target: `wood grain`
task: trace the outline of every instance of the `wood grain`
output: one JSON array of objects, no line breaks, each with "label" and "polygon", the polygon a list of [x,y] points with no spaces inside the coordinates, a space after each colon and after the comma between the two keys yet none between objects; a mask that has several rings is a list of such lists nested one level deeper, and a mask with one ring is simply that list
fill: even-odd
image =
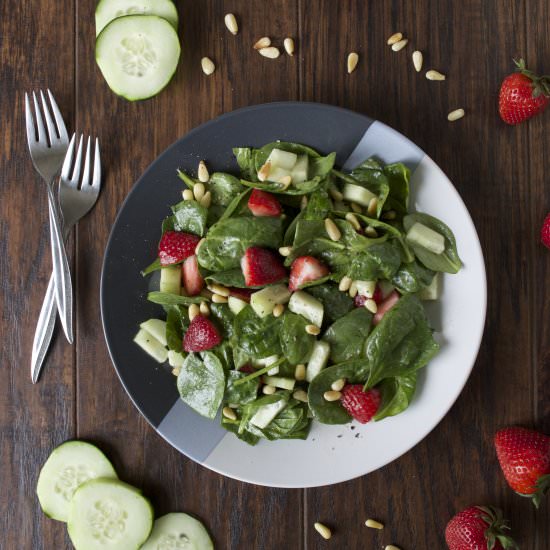
[{"label": "wood grain", "polygon": [[[507,424],[524,424],[550,432],[550,305],[545,287],[550,279],[550,255],[539,242],[538,230],[550,206],[547,176],[550,146],[550,113],[517,127],[506,127],[497,116],[496,101],[500,81],[512,68],[511,58],[524,55],[532,68],[548,72],[550,6],[543,0],[463,0],[419,0],[411,2],[344,0],[303,0],[178,2],[183,54],[174,82],[156,98],[131,104],[111,94],[94,63],[94,0],[34,0],[24,3],[6,0],[0,4],[0,89],[3,135],[0,163],[1,295],[3,345],[0,372],[0,458],[3,470],[0,488],[0,548],[71,548],[63,525],[43,517],[33,493],[39,468],[52,447],[71,436],[89,439],[105,450],[124,479],[144,489],[159,514],[179,509],[202,516],[220,549],[380,548],[392,542],[405,550],[444,548],[444,525],[455,512],[472,503],[503,506],[523,550],[541,550],[550,546],[550,507],[547,503],[538,513],[508,489],[500,473],[492,445],[493,432]],[[227,479],[191,462],[165,443],[136,411],[114,372],[104,343],[99,312],[99,277],[106,240],[117,212],[134,181],[165,148],[190,129],[222,113],[251,104],[294,99],[331,103],[363,112],[398,129],[424,149],[452,179],[473,216],[485,254],[489,292],[486,332],[474,371],[460,398],[437,428],[414,449],[390,465],[366,477],[334,486],[303,491],[262,488]],[[77,323],[76,347],[70,348],[58,333],[41,382],[33,387],[29,378],[30,346],[50,267],[45,198],[26,151],[22,91],[49,86],[55,94],[68,126],[100,137],[106,174],[98,206],[79,225],[74,238]],[[264,34],[280,45],[287,35],[296,39],[296,56],[265,60],[251,46]],[[430,82],[412,69],[412,49],[422,49],[426,68],[435,68],[448,75],[445,83]],[[400,30],[411,42],[397,54],[386,45],[387,37]],[[334,537],[328,544],[312,529],[318,519],[334,527]],[[222,25],[225,12],[236,13],[241,31],[234,37]],[[345,71],[346,55],[353,50],[361,55],[357,70],[350,76]],[[217,71],[208,78],[200,70],[200,57],[212,57]],[[462,106],[468,115],[462,120],[450,125],[445,114]],[[387,524],[382,532],[367,529],[362,523],[371,516]]]}]

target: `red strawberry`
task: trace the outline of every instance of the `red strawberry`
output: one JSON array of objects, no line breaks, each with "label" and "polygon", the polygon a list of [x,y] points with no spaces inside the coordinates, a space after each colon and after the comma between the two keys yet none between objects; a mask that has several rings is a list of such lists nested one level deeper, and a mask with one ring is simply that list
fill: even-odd
[{"label": "red strawberry", "polygon": [[183,262],[182,267],[183,282],[186,294],[189,296],[194,296],[199,294],[204,287],[204,280],[199,270],[199,268],[196,255],[192,255]]},{"label": "red strawberry", "polygon": [[249,289],[233,287],[228,287],[229,293],[230,291],[230,296],[240,299],[248,303],[250,302],[250,298],[253,291]]},{"label": "red strawberry", "polygon": [[383,302],[379,304],[377,312],[374,316],[373,320],[373,324],[376,325],[381,321],[383,317],[398,301],[400,297],[399,293],[394,290],[388,296]]},{"label": "red strawberry", "polygon": [[200,239],[195,235],[187,233],[175,231],[166,231],[162,237],[158,249],[158,255],[161,265],[169,265],[179,263],[195,253],[195,249]]},{"label": "red strawberry", "polygon": [[[376,303],[377,305],[382,303],[384,300],[382,291],[379,285],[376,285],[372,298]],[[354,299],[354,305],[357,307],[363,307],[365,303],[368,298],[365,295],[357,294]]]},{"label": "red strawberry", "polygon": [[246,364],[248,365],[244,365],[238,369],[241,372],[246,374],[250,374],[256,372],[256,369],[250,365]]},{"label": "red strawberry", "polygon": [[354,419],[361,423],[368,423],[376,413],[379,407],[381,400],[380,392],[376,389],[370,389],[365,392],[361,384],[347,384],[342,391],[341,404]]},{"label": "red strawberry", "polygon": [[288,287],[290,291],[296,291],[302,284],[319,279],[329,274],[329,270],[327,266],[312,256],[302,256],[295,259],[292,263]]},{"label": "red strawberry", "polygon": [[515,62],[519,73],[514,73],[505,78],[501,85],[499,96],[499,112],[503,121],[512,125],[517,124],[534,116],[544,110],[550,102],[550,76],[537,77],[532,71],[527,70],[523,58]]},{"label": "red strawberry", "polygon": [[250,209],[254,216],[264,216],[275,217],[280,215],[282,211],[279,201],[270,193],[256,189],[254,189],[251,194],[248,203],[248,208]]},{"label": "red strawberry", "polygon": [[354,303],[355,307],[363,307],[365,303],[368,298],[366,296],[359,294],[357,294],[354,299]]},{"label": "red strawberry", "polygon": [[542,496],[550,490],[550,437],[539,432],[520,427],[508,427],[497,432],[494,441],[498,459],[506,479],[511,488],[521,495],[530,497],[537,508]]},{"label": "red strawberry", "polygon": [[548,213],[543,223],[541,230],[541,240],[544,245],[548,248],[550,249],[550,213]]},{"label": "red strawberry", "polygon": [[257,247],[251,247],[246,250],[245,254],[241,260],[241,266],[245,279],[246,286],[261,286],[277,282],[286,277],[286,271],[279,255],[268,249]]},{"label": "red strawberry", "polygon": [[207,350],[212,348],[221,343],[221,337],[217,329],[210,320],[198,314],[191,322],[184,336],[183,343],[183,347],[186,352],[198,352]]},{"label": "red strawberry", "polygon": [[517,544],[503,531],[509,529],[508,522],[502,517],[502,513],[499,509],[492,507],[472,506],[455,515],[448,523],[445,532],[445,537],[449,550],[487,550],[518,549]]}]

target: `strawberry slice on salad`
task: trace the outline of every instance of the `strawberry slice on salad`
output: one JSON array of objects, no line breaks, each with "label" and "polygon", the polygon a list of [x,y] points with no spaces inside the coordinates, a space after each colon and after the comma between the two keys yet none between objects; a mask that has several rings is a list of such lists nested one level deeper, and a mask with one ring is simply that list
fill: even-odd
[{"label": "strawberry slice on salad", "polygon": [[291,266],[291,269],[288,287],[290,291],[296,291],[305,283],[317,280],[329,274],[329,270],[327,266],[317,259],[311,256],[302,256],[295,259]]},{"label": "strawberry slice on salad", "polygon": [[394,290],[388,296],[384,301],[379,304],[377,312],[374,316],[373,320],[373,324],[376,325],[381,321],[384,316],[392,307],[396,305],[396,304],[400,298],[400,296],[398,292]]},{"label": "strawberry slice on salad", "polygon": [[195,249],[200,239],[198,236],[188,233],[176,231],[166,231],[163,235],[159,244],[158,251],[158,255],[161,265],[165,266],[179,263],[195,253]]},{"label": "strawberry slice on salad", "polygon": [[245,279],[246,286],[261,286],[278,282],[286,277],[287,273],[279,255],[271,250],[259,247],[249,247],[245,252],[245,254],[241,260],[241,266]]},{"label": "strawberry slice on salad", "polygon": [[258,189],[254,189],[251,194],[248,203],[248,207],[254,216],[263,217],[274,217],[278,216],[283,212],[280,204],[276,197],[270,193]]},{"label": "strawberry slice on salad", "polygon": [[183,349],[187,352],[197,352],[209,350],[221,343],[222,339],[218,330],[210,320],[198,314],[191,322],[184,336],[183,343]]},{"label": "strawberry slice on salad", "polygon": [[243,288],[232,287],[228,287],[228,288],[230,295],[234,297],[244,301],[248,303],[250,302],[250,298],[253,292],[252,290]]},{"label": "strawberry slice on salad", "polygon": [[375,387],[364,392],[362,384],[347,384],[342,390],[341,404],[354,419],[361,423],[367,423],[374,417],[381,403],[381,394]]},{"label": "strawberry slice on salad", "polygon": [[196,296],[203,290],[205,282],[200,272],[196,255],[192,255],[185,259],[182,265],[182,273],[183,283],[185,291],[188,296]]}]

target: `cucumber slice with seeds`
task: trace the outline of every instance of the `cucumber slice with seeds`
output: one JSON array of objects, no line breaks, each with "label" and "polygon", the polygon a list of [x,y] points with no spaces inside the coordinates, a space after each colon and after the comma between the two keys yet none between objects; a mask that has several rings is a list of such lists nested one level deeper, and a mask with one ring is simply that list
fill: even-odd
[{"label": "cucumber slice with seeds", "polygon": [[149,538],[141,548],[141,550],[181,549],[190,550],[214,550],[214,545],[204,525],[198,520],[187,514],[181,513],[170,513],[157,519],[154,524],[153,529]]},{"label": "cucumber slice with seeds", "polygon": [[41,469],[37,484],[37,495],[42,509],[48,517],[61,521],[67,521],[70,502],[76,489],[85,482],[95,478],[110,478],[117,479],[117,475],[112,465],[102,452],[92,444],[81,441],[68,441],[55,448]]}]

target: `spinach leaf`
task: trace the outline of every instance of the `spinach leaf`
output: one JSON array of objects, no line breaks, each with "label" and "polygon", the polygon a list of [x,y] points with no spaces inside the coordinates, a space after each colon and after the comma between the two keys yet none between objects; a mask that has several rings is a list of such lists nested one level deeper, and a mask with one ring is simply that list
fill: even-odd
[{"label": "spinach leaf", "polygon": [[[231,420],[221,415],[221,426],[227,430],[233,433],[240,439],[252,446],[256,445],[260,439],[260,437],[246,430],[239,431],[240,420]],[[242,415],[242,410],[237,408],[235,411],[237,415]]]},{"label": "spinach leaf", "polygon": [[415,293],[430,285],[435,275],[435,272],[425,267],[417,261],[405,264],[402,264],[391,280],[392,284],[403,294],[410,293]]},{"label": "spinach leaf", "polygon": [[305,329],[309,322],[303,316],[286,311],[282,318],[279,336],[280,344],[283,354],[291,365],[295,365],[307,362],[312,352],[316,337],[307,333]]},{"label": "spinach leaf", "polygon": [[229,308],[227,304],[211,303],[209,307],[213,318],[218,321],[218,326],[221,326],[224,336],[224,340],[232,338],[233,334],[233,327],[234,315]]},{"label": "spinach leaf", "polygon": [[326,283],[324,284],[308,288],[307,292],[319,300],[323,304],[324,310],[324,323],[331,323],[348,313],[353,307],[353,299],[346,293],[339,291],[338,285],[331,283]]},{"label": "spinach leaf", "polygon": [[346,183],[365,188],[377,196],[377,217],[380,217],[384,205],[389,193],[389,184],[387,179],[382,170],[370,168],[366,166],[362,168],[360,166],[348,174],[335,170],[331,171],[337,178]]},{"label": "spinach leaf", "polygon": [[241,172],[245,179],[252,181],[257,181],[257,171],[255,167],[254,156],[252,148],[244,148],[233,148],[233,152],[236,158],[238,164],[240,168]]},{"label": "spinach leaf", "polygon": [[177,352],[182,352],[182,342],[184,334],[189,324],[189,319],[185,308],[177,305],[171,306],[164,306],[167,314],[166,327],[166,333],[168,348]]},{"label": "spinach leaf", "polygon": [[[281,401],[285,401],[288,402],[290,395],[288,391],[279,391],[272,395],[266,395],[246,404],[242,408],[242,414],[238,432],[240,433],[247,431],[264,438],[263,432],[258,428],[250,423],[250,421],[257,411],[263,406],[272,405]],[[280,415],[284,408],[279,413]]]},{"label": "spinach leaf", "polygon": [[211,175],[208,185],[208,189],[212,195],[212,200],[213,204],[224,206],[228,206],[236,196],[243,192],[243,187],[240,183],[239,179],[231,174],[217,172]]},{"label": "spinach leaf", "polygon": [[294,399],[290,399],[288,404],[275,418],[266,428],[262,429],[257,428],[265,438],[271,441],[281,439],[306,439],[309,431],[310,423],[308,416],[308,405]]},{"label": "spinach leaf", "polygon": [[175,225],[176,219],[175,221],[175,216],[172,215],[165,218],[162,223],[162,234],[166,233],[167,231],[171,231],[175,229]]},{"label": "spinach leaf", "polygon": [[397,271],[401,263],[401,256],[399,252],[391,242],[384,242],[386,243],[375,244],[353,256],[350,268],[347,274],[354,280],[371,280],[384,279],[391,280],[393,276]]},{"label": "spinach leaf", "polygon": [[163,266],[160,264],[160,260],[161,259],[157,258],[148,266],[141,271],[141,275],[145,277],[146,276],[151,273],[158,270],[162,269]]},{"label": "spinach leaf", "polygon": [[299,221],[304,218],[305,212],[306,211],[302,210],[294,217],[288,226],[285,232],[283,242],[283,246],[288,246],[292,244],[295,238],[296,229]]},{"label": "spinach leaf", "polygon": [[324,180],[321,176],[317,176],[309,180],[303,182],[292,184],[288,186],[284,184],[275,182],[257,182],[241,179],[241,184],[247,187],[254,188],[270,192],[275,194],[298,195],[303,195],[311,193],[320,187]]},{"label": "spinach leaf", "polygon": [[212,271],[223,271],[239,267],[241,259],[248,247],[255,246],[275,248],[281,247],[282,231],[282,226],[280,218],[270,217],[243,217],[224,219],[211,227],[204,241],[199,248],[197,256],[199,265]]},{"label": "spinach leaf", "polygon": [[192,190],[195,184],[199,182],[199,180],[191,177],[187,174],[184,172],[178,169],[177,172],[178,177],[186,184],[188,188]]},{"label": "spinach leaf", "polygon": [[340,363],[360,356],[366,338],[370,332],[373,315],[363,307],[354,309],[342,317],[337,320],[327,329],[322,338],[330,344],[330,358],[333,363]]},{"label": "spinach leaf", "polygon": [[384,172],[387,177],[389,185],[389,194],[385,206],[385,210],[394,210],[397,215],[397,220],[402,220],[403,216],[407,214],[408,210],[410,172],[409,168],[402,163],[396,163],[384,166]]},{"label": "spinach leaf", "polygon": [[221,361],[222,367],[224,368],[224,372],[228,373],[231,372],[234,367],[233,356],[233,352],[230,340],[226,339],[218,345],[211,349],[211,352],[215,354],[217,358]]},{"label": "spinach leaf", "polygon": [[254,311],[250,306],[246,306],[235,316],[233,328],[235,345],[250,357],[258,359],[281,354],[281,348],[279,340],[279,335],[281,323],[281,319],[270,315],[263,318],[258,317]]},{"label": "spinach leaf", "polygon": [[208,214],[208,209],[200,205],[197,201],[191,200],[187,201],[182,201],[172,207],[173,214],[173,229],[194,234],[203,237],[207,229],[206,225]]},{"label": "spinach leaf", "polygon": [[254,401],[257,397],[259,386],[259,379],[252,379],[239,385],[235,386],[234,382],[246,376],[245,374],[238,371],[232,370],[228,374],[224,398],[224,403],[242,405]]},{"label": "spinach leaf", "polygon": [[220,360],[211,352],[202,352],[201,356],[193,353],[187,356],[178,376],[177,385],[181,399],[198,413],[212,420],[216,415],[223,398],[225,386],[225,374]]},{"label": "spinach leaf", "polygon": [[205,278],[208,283],[217,283],[227,287],[245,288],[246,286],[243,273],[241,268],[235,268],[225,271],[213,272],[206,276]]},{"label": "spinach leaf", "polygon": [[406,375],[385,379],[379,384],[378,388],[381,393],[381,404],[374,418],[375,421],[388,417],[397,415],[407,409],[414,395],[417,381],[417,372],[413,372]]},{"label": "spinach leaf", "polygon": [[182,296],[175,294],[156,291],[148,292],[147,299],[150,301],[157,304],[165,306],[181,305],[200,304],[200,302],[207,300],[207,298],[200,296],[195,296],[191,297],[187,296]]},{"label": "spinach leaf", "polygon": [[404,217],[403,222],[406,232],[410,229],[414,223],[418,222],[426,226],[444,236],[445,240],[445,251],[441,254],[436,254],[422,247],[412,244],[411,245],[418,259],[430,270],[451,273],[457,273],[463,265],[458,255],[454,234],[448,226],[438,219],[430,215],[419,213],[414,213]]},{"label": "spinach leaf", "polygon": [[248,195],[253,189],[246,189],[238,195],[233,198],[223,213],[219,218],[218,222],[221,222],[231,217],[235,212],[237,215],[246,214],[247,206]]},{"label": "spinach leaf", "polygon": [[324,220],[329,214],[331,210],[331,202],[327,191],[323,189],[315,191],[308,197],[308,202],[306,207],[304,210],[303,219],[308,220]]}]

